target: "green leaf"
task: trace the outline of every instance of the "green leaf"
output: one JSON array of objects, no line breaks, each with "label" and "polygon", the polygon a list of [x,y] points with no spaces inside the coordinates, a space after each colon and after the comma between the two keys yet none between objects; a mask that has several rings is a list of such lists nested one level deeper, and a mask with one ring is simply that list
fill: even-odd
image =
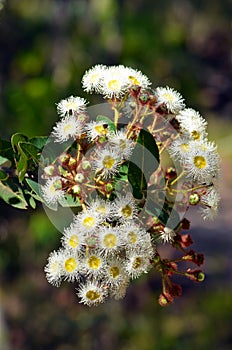
[{"label": "green leaf", "polygon": [[107,117],[102,115],[98,115],[96,118],[96,121],[99,122],[104,122],[108,125],[108,129],[111,131],[114,131],[115,133],[116,129],[115,125],[113,121]]},{"label": "green leaf", "polygon": [[59,200],[59,204],[63,207],[76,207],[81,206],[79,199],[74,197],[71,195],[64,195],[66,196],[60,199]]},{"label": "green leaf", "polygon": [[147,182],[143,172],[142,171],[137,165],[132,162],[129,162],[128,173],[128,180],[130,183],[132,187],[133,192],[133,196],[137,199],[142,199],[145,195],[145,194],[147,187]]},{"label": "green leaf", "polygon": [[158,147],[154,138],[150,132],[144,129],[141,129],[137,139],[137,143],[141,145],[143,148],[142,155],[144,159],[144,171],[147,175],[147,171],[152,174],[158,167],[160,162],[159,151]]},{"label": "green leaf", "polygon": [[31,179],[25,179],[26,182],[32,190],[36,196],[34,196],[34,198],[41,201],[42,202],[44,202],[43,198],[42,198],[39,184],[35,181]]},{"label": "green leaf", "polygon": [[8,204],[16,208],[23,209],[27,209],[27,203],[25,199],[22,191],[20,187],[14,183],[9,181],[10,182],[5,185],[4,186],[2,182],[0,182],[0,198],[1,198]]},{"label": "green leaf", "polygon": [[36,203],[33,197],[30,197],[29,199],[29,203],[32,208],[35,209],[36,207]]},{"label": "green leaf", "polygon": [[14,152],[11,145],[11,141],[10,143],[9,141],[0,139],[0,156],[9,160],[12,162],[14,162]]},{"label": "green leaf", "polygon": [[27,157],[27,158],[31,158],[37,163],[39,162],[40,152],[40,151],[37,147],[32,144],[28,142],[19,142],[18,145],[19,151],[21,155],[22,151]]},{"label": "green leaf", "polygon": [[15,152],[17,151],[17,147],[19,142],[24,142],[22,141],[26,142],[28,141],[28,137],[20,133],[16,133],[11,136],[11,144],[14,151]]},{"label": "green leaf", "polygon": [[27,169],[27,157],[23,151],[21,149],[20,153],[20,157],[19,161],[16,161],[16,165],[18,173],[19,182],[22,183],[23,180],[25,176]]},{"label": "green leaf", "polygon": [[36,136],[38,137],[34,137],[30,139],[29,138],[29,142],[39,149],[41,151],[45,145],[46,145],[48,141],[48,137],[44,136]]},{"label": "green leaf", "polygon": [[0,166],[4,164],[9,161],[9,159],[5,157],[2,157],[0,154]]},{"label": "green leaf", "polygon": [[4,171],[0,169],[0,180],[2,181],[6,181],[9,177],[9,175],[4,172]]}]

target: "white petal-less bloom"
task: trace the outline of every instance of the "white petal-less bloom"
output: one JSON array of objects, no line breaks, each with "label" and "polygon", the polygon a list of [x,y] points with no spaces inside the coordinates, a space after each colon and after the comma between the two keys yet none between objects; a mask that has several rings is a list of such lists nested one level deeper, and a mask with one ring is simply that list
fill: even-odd
[{"label": "white petal-less bloom", "polygon": [[184,166],[187,177],[199,182],[208,184],[212,182],[215,177],[217,176],[219,169],[220,162],[218,154],[216,150],[216,146],[212,143],[206,141],[200,142],[193,141],[189,143],[191,150],[188,154],[185,160]]},{"label": "white petal-less bloom", "polygon": [[83,232],[80,231],[77,227],[77,225],[75,225],[72,223],[69,227],[64,229],[64,232],[61,240],[63,245],[65,249],[76,252],[81,250],[84,244],[85,240]]},{"label": "white petal-less bloom", "polygon": [[125,67],[125,71],[127,75],[127,80],[128,78],[129,85],[133,86],[134,85],[141,87],[145,89],[149,87],[151,84],[151,83],[146,75],[145,75],[140,71],[129,67]]},{"label": "white petal-less bloom", "polygon": [[79,254],[75,252],[71,252],[70,250],[64,250],[63,253],[62,266],[64,278],[66,280],[69,282],[73,282],[75,280],[79,280],[79,279],[81,275],[79,274],[83,271],[82,270],[81,258]]},{"label": "white petal-less bloom", "polygon": [[105,72],[107,68],[106,66],[100,64],[94,66],[85,73],[82,79],[82,83],[83,89],[87,92],[92,92],[94,91],[98,93],[100,88],[100,83],[102,80]]},{"label": "white petal-less bloom", "polygon": [[127,280],[128,280],[128,275],[124,267],[124,260],[119,259],[115,258],[110,258],[112,259],[107,260],[106,269],[105,282],[106,284],[111,286],[111,290],[112,288],[113,287],[117,287],[119,286]]},{"label": "white petal-less bloom", "polygon": [[114,147],[109,147],[105,146],[97,151],[94,155],[93,164],[93,169],[96,171],[101,171],[104,178],[108,178],[117,173],[117,171],[122,160],[122,158],[120,154],[117,149],[112,148]]},{"label": "white petal-less bloom", "polygon": [[55,177],[48,179],[45,185],[41,187],[42,191],[42,195],[45,201],[50,204],[54,204],[57,203],[58,200],[64,197],[64,192],[62,189],[62,182],[60,177],[56,176]]},{"label": "white petal-less bloom", "polygon": [[124,66],[109,66],[104,72],[103,78],[100,82],[100,85],[99,92],[107,98],[119,98],[123,96],[126,92],[128,88],[128,77]]},{"label": "white petal-less bloom", "polygon": [[181,110],[177,116],[176,117],[180,124],[183,133],[188,135],[191,140],[195,140],[197,141],[204,140],[207,136],[206,128],[207,124],[206,120],[201,116],[198,112],[191,108],[186,108],[182,110]]},{"label": "white petal-less bloom", "polygon": [[114,132],[116,133],[111,133],[109,136],[109,143],[113,145],[112,146],[117,148],[124,159],[128,159],[132,153],[134,148],[135,143],[131,140],[127,138],[125,130],[121,130],[119,131]]},{"label": "white petal-less bloom", "polygon": [[77,113],[83,113],[81,112],[85,111],[87,102],[84,98],[71,96],[69,97],[61,100],[57,105],[57,110],[59,115],[64,116],[68,115],[72,115],[76,112]]},{"label": "white petal-less bloom", "polygon": [[99,231],[99,247],[103,255],[106,256],[109,254],[113,254],[117,252],[122,246],[122,240],[121,236],[120,227],[116,226],[115,228],[106,226],[101,228]]},{"label": "white petal-less bloom", "polygon": [[107,295],[107,291],[103,286],[99,285],[98,281],[94,280],[90,280],[92,281],[87,281],[87,283],[80,286],[77,295],[80,299],[80,303],[82,303],[89,306],[95,306],[101,303],[103,303]]},{"label": "white petal-less bloom", "polygon": [[168,227],[163,227],[165,228],[161,231],[160,232],[160,237],[159,235],[160,240],[164,243],[172,243],[176,234],[174,230]]},{"label": "white petal-less bloom", "polygon": [[178,160],[183,164],[185,160],[185,159],[191,151],[191,144],[189,138],[185,136],[186,137],[179,136],[177,139],[172,142],[168,149],[168,151],[170,155],[173,160]]},{"label": "white petal-less bloom", "polygon": [[84,274],[90,277],[95,277],[100,276],[105,274],[105,271],[106,263],[105,259],[101,253],[100,250],[94,249],[96,250],[91,250],[83,259],[82,261],[83,265],[83,270]]},{"label": "white petal-less bloom", "polygon": [[176,114],[177,113],[182,109],[185,107],[184,100],[180,93],[173,89],[174,88],[166,87],[157,87],[155,91],[155,95],[157,99],[157,103],[160,104],[165,104],[169,112]]},{"label": "white petal-less bloom", "polygon": [[151,256],[152,258],[151,254],[142,254],[139,252],[133,251],[128,255],[127,259],[127,263],[126,261],[125,267],[129,275],[132,279],[137,278],[143,273],[147,273],[151,268],[152,266],[150,262]]},{"label": "white petal-less bloom", "polygon": [[127,288],[129,285],[130,279],[127,273],[127,277],[125,274],[125,277],[120,284],[116,287],[116,285],[111,288],[110,292],[110,296],[113,297],[114,297],[115,300],[119,300],[125,297],[127,289]]},{"label": "white petal-less bloom", "polygon": [[85,125],[85,129],[88,139],[91,141],[95,140],[96,138],[109,135],[109,132],[108,125],[104,122],[103,121],[99,122],[91,121]]},{"label": "white petal-less bloom", "polygon": [[204,220],[214,220],[216,217],[218,213],[218,209],[220,201],[220,195],[218,191],[214,186],[207,191],[205,195],[201,196],[201,205],[202,203],[203,207],[199,209],[200,212]]},{"label": "white petal-less bloom", "polygon": [[106,201],[102,199],[95,199],[89,203],[89,207],[95,212],[97,212],[100,217],[102,218],[102,220],[106,219],[111,220],[112,218],[112,205],[110,201]]},{"label": "white petal-less bloom", "polygon": [[64,271],[63,270],[62,263],[64,255],[62,250],[58,251],[55,251],[51,252],[48,258],[48,262],[44,269],[48,282],[55,286],[60,286],[60,282],[61,283]]},{"label": "white petal-less bloom", "polygon": [[145,231],[144,229],[134,222],[134,220],[129,220],[131,221],[126,222],[126,224],[121,225],[120,230],[121,228],[122,235],[123,245],[124,243],[126,249],[129,250],[137,249],[143,250],[146,252],[147,250],[152,248],[150,234]]},{"label": "white petal-less bloom", "polygon": [[121,223],[125,223],[125,222],[135,218],[137,217],[137,211],[134,199],[131,193],[128,193],[124,196],[121,195],[116,198],[113,203],[113,214]]},{"label": "white petal-less bloom", "polygon": [[102,219],[101,218],[99,214],[92,209],[89,209],[85,211],[80,213],[75,216],[74,221],[73,227],[78,230],[82,233],[85,233],[90,232],[97,229]]},{"label": "white petal-less bloom", "polygon": [[83,125],[75,116],[71,115],[63,118],[58,122],[57,121],[56,126],[54,126],[52,134],[55,138],[55,142],[57,142],[61,143],[66,141],[70,138],[76,139],[83,131]]}]

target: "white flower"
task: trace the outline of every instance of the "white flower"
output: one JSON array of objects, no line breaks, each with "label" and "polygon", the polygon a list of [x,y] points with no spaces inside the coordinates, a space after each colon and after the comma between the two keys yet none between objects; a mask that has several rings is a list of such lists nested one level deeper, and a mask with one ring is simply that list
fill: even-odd
[{"label": "white flower", "polygon": [[84,98],[71,96],[66,99],[62,99],[57,105],[57,110],[59,115],[60,114],[62,116],[69,115],[73,115],[76,111],[76,113],[83,112],[86,108],[87,101]]},{"label": "white flower", "polygon": [[85,257],[83,260],[83,272],[88,276],[94,277],[99,276],[100,276],[105,273],[105,269],[106,263],[100,251],[98,250],[91,250]]},{"label": "white flower", "polygon": [[155,95],[157,98],[157,103],[160,104],[165,104],[165,105],[170,112],[175,114],[185,107],[184,101],[183,98],[180,93],[169,87],[163,88],[165,87],[157,87],[155,91]]},{"label": "white flower", "polygon": [[178,160],[183,164],[185,160],[185,159],[191,151],[191,144],[188,138],[179,136],[177,139],[172,142],[168,149],[168,151],[172,159],[172,157]]},{"label": "white flower", "polygon": [[141,87],[145,89],[146,88],[148,88],[151,84],[151,83],[146,75],[145,75],[140,71],[129,67],[125,67],[125,71],[127,75],[127,80],[128,78],[129,85],[136,85]]},{"label": "white flower", "polygon": [[62,238],[61,240],[64,247],[65,248],[71,251],[80,251],[83,246],[84,242],[84,236],[82,232],[73,224],[71,224],[68,228],[64,229],[64,233]]},{"label": "white flower", "polygon": [[117,226],[113,228],[114,227],[109,227],[105,226],[107,227],[102,227],[100,231],[99,232],[99,247],[101,250],[103,255],[106,255],[110,253],[116,253],[122,245],[122,241],[121,236],[120,227]]},{"label": "white flower", "polygon": [[63,260],[63,251],[54,251],[52,252],[51,252],[48,258],[48,262],[44,269],[48,282],[55,286],[59,286],[61,282],[63,274],[62,262]]},{"label": "white flower", "polygon": [[52,135],[56,138],[54,142],[59,142],[61,143],[66,141],[70,138],[76,139],[82,132],[82,123],[74,116],[70,115],[65,117],[60,120],[62,121],[57,122],[53,129]]},{"label": "white flower", "polygon": [[112,206],[110,201],[106,201],[102,199],[96,199],[92,201],[91,201],[88,206],[95,212],[97,212],[102,219],[103,220],[107,218],[109,220],[111,219],[112,211]]},{"label": "white flower", "polygon": [[209,183],[217,176],[219,167],[219,158],[218,154],[216,150],[216,146],[212,143],[205,141],[200,142],[192,141],[190,143],[191,147],[191,151],[187,155],[185,159],[184,167],[186,172],[186,176],[196,181],[204,183]]},{"label": "white flower", "polygon": [[204,140],[207,136],[206,130],[207,122],[198,112],[191,108],[187,108],[185,109],[180,111],[178,115],[176,117],[180,124],[180,126],[182,130],[182,132],[188,135],[190,139],[198,141],[199,140]]},{"label": "white flower", "polygon": [[159,237],[163,243],[172,243],[176,234],[174,230],[168,227],[164,227],[164,228],[161,232],[160,230],[160,235]]},{"label": "white flower", "polygon": [[91,121],[85,125],[85,130],[87,134],[88,139],[91,141],[95,140],[97,137],[106,136],[109,134],[108,125],[104,122],[103,121],[99,122]]},{"label": "white flower", "polygon": [[131,193],[128,193],[124,196],[118,196],[113,203],[113,214],[120,222],[125,223],[125,222],[135,218],[137,217],[137,211],[134,199]]},{"label": "white flower", "polygon": [[104,302],[105,299],[107,295],[107,290],[103,288],[103,287],[99,285],[98,281],[94,280],[90,281],[87,281],[87,283],[80,286],[77,294],[80,299],[80,303],[82,303],[89,306],[97,305]]},{"label": "white flower", "polygon": [[131,278],[137,278],[143,273],[147,273],[150,268],[152,267],[150,262],[151,256],[151,254],[140,254],[140,252],[132,251],[127,257],[127,261],[125,267],[128,273]]},{"label": "white flower", "polygon": [[148,233],[132,220],[129,221],[125,224],[121,225],[120,229],[122,233],[122,239],[126,249],[129,250],[136,249],[147,251],[145,250],[151,249],[151,238],[149,233]]},{"label": "white flower", "polygon": [[78,230],[82,233],[90,232],[96,229],[100,223],[101,221],[101,216],[96,212],[92,209],[91,208],[83,212],[82,212],[75,216],[74,221],[74,225],[73,227]]},{"label": "white flower", "polygon": [[82,271],[82,266],[80,257],[77,253],[69,251],[70,250],[64,250],[64,253],[62,261],[63,272],[65,280],[69,281],[70,282],[74,282],[72,281],[77,280],[80,278],[80,274]]},{"label": "white flower", "polygon": [[111,144],[118,149],[121,155],[124,159],[128,159],[129,157],[132,153],[134,146],[134,142],[128,139],[126,135],[126,131],[125,130],[121,130],[119,131],[114,132],[116,133],[111,133],[109,136],[109,143]]},{"label": "white flower", "polygon": [[106,269],[105,282],[108,286],[108,283],[111,287],[110,289],[112,289],[112,287],[119,287],[121,284],[128,280],[128,275],[124,267],[124,260],[119,259],[115,258],[112,258],[107,261]]},{"label": "white flower", "polygon": [[111,176],[116,173],[120,164],[121,160],[122,160],[120,155],[119,152],[111,147],[104,147],[104,148],[97,150],[99,151],[94,154],[93,164],[93,168],[97,171],[102,171],[103,178],[107,178]]},{"label": "white flower", "polygon": [[220,196],[218,191],[215,187],[211,187],[202,197],[201,195],[201,204],[205,206],[199,209],[199,210],[204,220],[214,220],[216,217],[218,213],[218,209],[220,200]]},{"label": "white flower", "polygon": [[99,92],[107,98],[119,98],[124,95],[128,87],[128,81],[126,72],[125,67],[121,66],[109,66],[104,72],[103,78],[99,83],[100,85]]},{"label": "white flower", "polygon": [[100,83],[103,78],[105,70],[107,69],[107,67],[103,65],[100,64],[93,67],[87,71],[86,72],[83,77],[82,80],[83,89],[87,92],[91,92],[96,91],[94,92],[99,92],[100,87]]},{"label": "white flower", "polygon": [[45,185],[43,186],[42,187],[42,195],[46,202],[50,204],[54,204],[60,199],[64,197],[64,192],[62,189],[62,182],[60,177],[56,176],[55,177],[48,179]]}]

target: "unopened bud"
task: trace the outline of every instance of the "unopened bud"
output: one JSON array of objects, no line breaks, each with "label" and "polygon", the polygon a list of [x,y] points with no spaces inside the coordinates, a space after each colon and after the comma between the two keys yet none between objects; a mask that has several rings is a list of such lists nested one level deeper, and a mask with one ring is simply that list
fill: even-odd
[{"label": "unopened bud", "polygon": [[52,165],[50,165],[44,168],[44,173],[47,175],[53,175],[55,170],[55,167]]},{"label": "unopened bud", "polygon": [[83,170],[90,170],[92,167],[90,162],[86,160],[83,160],[81,164]]},{"label": "unopened bud", "polygon": [[111,192],[114,188],[112,184],[111,183],[107,183],[105,186],[105,188],[107,192]]},{"label": "unopened bud", "polygon": [[80,194],[81,192],[81,187],[78,185],[74,185],[72,188],[72,193],[75,194]]},{"label": "unopened bud", "polygon": [[76,167],[77,162],[75,158],[71,157],[70,158],[68,163],[69,167],[73,168]]},{"label": "unopened bud", "polygon": [[84,179],[84,175],[81,173],[77,173],[74,179],[75,179],[76,182],[81,183],[82,183]]},{"label": "unopened bud", "polygon": [[199,203],[200,199],[200,197],[198,193],[194,193],[190,195],[189,198],[189,204],[192,205],[197,205]]}]

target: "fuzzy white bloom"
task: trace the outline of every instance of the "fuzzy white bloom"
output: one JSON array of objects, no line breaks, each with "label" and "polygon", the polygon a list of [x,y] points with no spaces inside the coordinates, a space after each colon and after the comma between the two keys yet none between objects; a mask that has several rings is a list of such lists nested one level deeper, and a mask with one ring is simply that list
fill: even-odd
[{"label": "fuzzy white bloom", "polygon": [[204,140],[207,136],[206,128],[207,124],[206,120],[201,116],[198,112],[191,108],[184,108],[186,109],[180,111],[178,115],[176,117],[180,124],[183,133],[188,135],[190,139],[198,141],[199,140]]},{"label": "fuzzy white bloom", "polygon": [[62,265],[64,273],[64,279],[70,282],[72,282],[75,280],[79,280],[81,272],[82,272],[82,265],[80,255],[77,254],[79,253],[72,252],[68,250],[64,250],[63,258],[62,261]]},{"label": "fuzzy white bloom", "polygon": [[199,142],[193,141],[189,143],[191,151],[187,155],[185,159],[184,167],[186,172],[187,177],[192,179],[201,183],[205,183],[209,184],[217,175],[219,170],[219,157],[217,152],[216,147],[213,143],[205,141]]},{"label": "fuzzy white bloom", "polygon": [[125,265],[125,267],[129,275],[132,279],[137,278],[143,273],[147,273],[151,268],[152,266],[150,262],[151,257],[152,257],[150,253],[149,252],[146,254],[141,254],[140,252],[132,251],[127,257],[127,261]]},{"label": "fuzzy white bloom", "polygon": [[100,215],[91,208],[87,210],[76,215],[74,218],[73,228],[79,230],[80,233],[85,233],[90,232],[96,229],[99,225],[102,219],[101,219]]},{"label": "fuzzy white bloom", "polygon": [[110,201],[106,201],[101,199],[96,199],[92,201],[91,201],[88,206],[95,212],[99,213],[98,214],[102,219],[103,220],[107,218],[109,220],[111,220],[112,212],[112,205]]},{"label": "fuzzy white bloom", "polygon": [[66,141],[70,138],[76,139],[83,131],[83,125],[75,116],[71,115],[63,118],[58,122],[57,121],[56,126],[54,126],[52,134],[55,138],[55,142],[57,142],[61,143]]},{"label": "fuzzy white bloom", "polygon": [[191,151],[191,144],[188,138],[179,136],[177,139],[172,142],[168,149],[168,151],[172,159],[173,158],[174,160],[178,160],[183,164],[185,160],[185,159]]},{"label": "fuzzy white bloom", "polygon": [[148,88],[151,84],[151,83],[146,75],[145,75],[140,71],[129,67],[125,67],[125,73],[127,74],[127,78],[129,83],[129,85],[136,85],[141,87],[145,89],[146,88]]},{"label": "fuzzy white bloom", "polygon": [[84,111],[85,111],[87,102],[84,98],[71,96],[69,97],[61,100],[57,105],[57,110],[59,115],[64,116],[68,115],[72,115],[75,113],[80,113]]},{"label": "fuzzy white bloom", "polygon": [[85,125],[85,129],[88,139],[91,141],[95,140],[98,137],[106,136],[109,135],[109,131],[107,123],[102,121],[98,122],[92,121]]},{"label": "fuzzy white bloom", "polygon": [[83,89],[87,92],[92,92],[94,91],[98,93],[100,88],[100,82],[102,81],[104,74],[104,73],[107,68],[106,66],[100,64],[95,66],[94,66],[85,73],[82,79],[82,81]]},{"label": "fuzzy white bloom", "polygon": [[120,229],[121,228],[117,226],[113,228],[114,227],[110,227],[104,226],[106,227],[101,227],[101,230],[99,230],[99,247],[103,255],[107,256],[108,254],[112,254],[117,253],[122,246],[122,239]]},{"label": "fuzzy white bloom", "polygon": [[101,303],[103,303],[107,295],[107,290],[102,287],[104,286],[99,285],[98,281],[96,280],[92,280],[85,283],[87,284],[82,284],[79,288],[77,295],[80,299],[80,303],[82,303],[89,306],[95,306]]},{"label": "fuzzy white bloom", "polygon": [[120,259],[114,258],[110,258],[112,259],[107,260],[106,270],[105,281],[106,284],[111,286],[111,290],[112,288],[113,287],[118,287],[129,278],[126,271],[124,267],[124,261]]},{"label": "fuzzy white bloom", "polygon": [[167,108],[170,112],[175,114],[185,107],[184,100],[180,93],[176,91],[172,88],[168,87],[157,87],[155,91],[155,95],[157,98],[157,103],[160,104],[165,104]]},{"label": "fuzzy white bloom", "polygon": [[105,147],[98,150],[98,151],[94,153],[93,165],[93,169],[97,171],[101,171],[104,178],[108,178],[116,173],[121,162],[121,156],[117,149],[115,149],[112,147]]},{"label": "fuzzy white bloom", "polygon": [[168,227],[164,227],[164,229],[159,233],[160,235],[159,237],[162,242],[165,243],[172,243],[176,234],[174,230]]},{"label": "fuzzy white bloom", "polygon": [[205,195],[201,196],[201,204],[205,206],[203,208],[202,206],[199,210],[204,220],[214,220],[216,217],[218,213],[218,209],[220,200],[220,195],[218,191],[214,186],[207,191]]},{"label": "fuzzy white bloom", "polygon": [[133,197],[131,193],[128,193],[124,196],[120,195],[119,197],[114,200],[113,205],[113,214],[117,220],[118,219],[121,223],[125,223],[127,221],[128,221],[137,217],[137,211],[135,202]]},{"label": "fuzzy white bloom", "polygon": [[67,249],[71,251],[80,251],[82,247],[84,244],[84,234],[73,224],[72,223],[69,227],[64,229],[64,232],[61,240],[63,245],[65,249]]},{"label": "fuzzy white bloom", "polygon": [[62,278],[64,272],[62,267],[63,255],[63,251],[59,250],[61,251],[55,251],[51,252],[48,258],[48,262],[44,269],[48,282],[57,287],[60,285]]},{"label": "fuzzy white bloom", "polygon": [[109,66],[104,72],[103,78],[99,83],[100,85],[99,92],[107,98],[119,98],[124,95],[128,88],[128,77],[124,66]]},{"label": "fuzzy white bloom", "polygon": [[148,233],[132,220],[131,220],[120,226],[120,228],[122,233],[123,244],[124,243],[126,249],[129,250],[138,249],[146,251],[146,250],[151,249],[152,245],[151,244],[151,238],[149,233]]},{"label": "fuzzy white bloom", "polygon": [[45,185],[41,187],[42,193],[42,195],[45,201],[49,204],[53,204],[57,203],[58,200],[63,198],[64,196],[64,192],[62,189],[62,185],[61,178],[57,176],[54,177],[49,179],[48,179]]},{"label": "fuzzy white bloom", "polygon": [[117,131],[114,133],[110,133],[109,138],[109,143],[113,145],[113,147],[117,147],[121,155],[124,159],[128,159],[132,153],[135,143],[127,138],[126,131],[124,130],[119,130],[121,131]]},{"label": "fuzzy white bloom", "polygon": [[100,277],[100,276],[105,274],[106,263],[105,259],[102,255],[100,251],[101,250],[96,249],[95,250],[91,250],[83,259],[82,264],[83,262],[83,270],[84,274],[90,277]]}]

